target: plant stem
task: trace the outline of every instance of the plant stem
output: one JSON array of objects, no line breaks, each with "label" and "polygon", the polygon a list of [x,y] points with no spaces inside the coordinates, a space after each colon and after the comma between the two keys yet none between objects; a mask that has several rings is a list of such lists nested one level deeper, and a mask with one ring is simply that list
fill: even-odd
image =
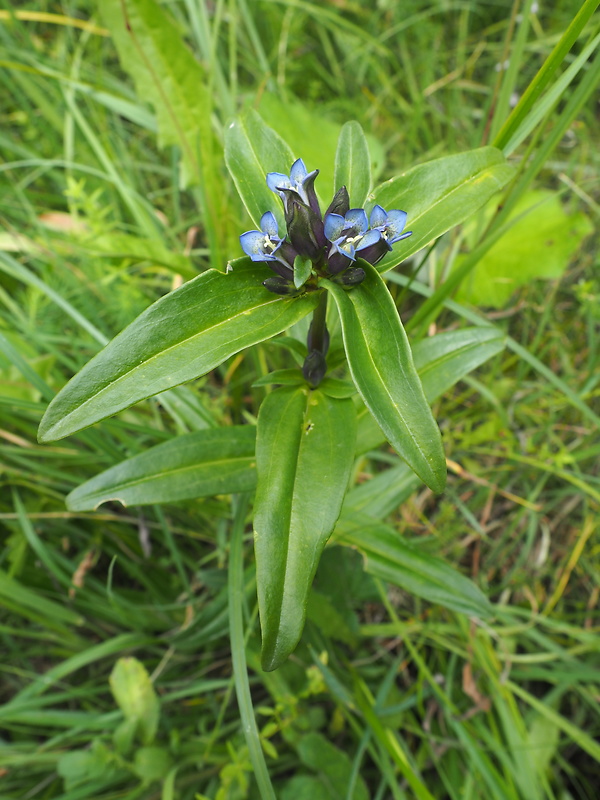
[{"label": "plant stem", "polygon": [[328,293],[323,290],[319,304],[313,313],[313,316],[310,328],[310,342],[309,351],[316,350],[325,355],[326,324],[326,320]]}]

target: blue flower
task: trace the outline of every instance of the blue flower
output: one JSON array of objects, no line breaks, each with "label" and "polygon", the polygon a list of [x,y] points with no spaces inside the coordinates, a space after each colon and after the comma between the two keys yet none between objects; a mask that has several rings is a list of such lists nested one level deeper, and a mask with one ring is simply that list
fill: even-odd
[{"label": "blue flower", "polygon": [[383,240],[386,244],[388,250],[392,250],[392,245],[397,242],[410,236],[412,231],[402,233],[406,223],[407,213],[403,211],[395,209],[387,212],[379,205],[375,205],[372,210],[370,216],[370,225],[371,229],[379,231]]},{"label": "blue flower", "polygon": [[261,231],[254,230],[243,233],[240,237],[240,241],[243,251],[254,261],[275,261],[279,259],[276,254],[282,244],[283,239],[278,236],[278,225],[275,217],[272,212],[268,211],[262,215],[260,223]]},{"label": "blue flower", "polygon": [[350,262],[355,261],[357,256],[364,257],[363,252],[366,248],[370,248],[380,240],[382,235],[379,230],[368,230],[369,226],[366,212],[362,209],[350,209],[344,216],[334,213],[330,213],[325,216],[324,225],[325,235],[332,244],[328,256],[329,271],[335,274],[348,267]]},{"label": "blue flower", "polygon": [[320,213],[314,187],[314,182],[319,173],[319,170],[313,170],[309,174],[302,159],[300,157],[292,164],[289,176],[282,173],[273,172],[267,174],[266,179],[267,185],[273,192],[278,193],[286,205],[286,194],[283,190],[292,190],[298,193],[302,201],[318,214]]}]

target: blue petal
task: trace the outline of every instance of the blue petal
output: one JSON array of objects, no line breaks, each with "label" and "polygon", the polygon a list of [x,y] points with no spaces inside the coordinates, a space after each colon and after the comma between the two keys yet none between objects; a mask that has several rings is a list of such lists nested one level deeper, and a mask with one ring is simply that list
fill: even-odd
[{"label": "blue petal", "polygon": [[407,217],[407,213],[400,210],[392,210],[388,212],[386,226],[388,231],[393,234],[393,237],[398,237],[402,232],[405,226]]},{"label": "blue petal", "polygon": [[378,242],[381,238],[382,234],[378,229],[371,229],[362,237],[356,250],[358,252]]},{"label": "blue petal", "polygon": [[344,217],[338,214],[330,213],[325,216],[324,223],[324,232],[327,239],[332,242],[341,236],[346,224]]},{"label": "blue petal", "polygon": [[307,170],[303,161],[300,157],[292,165],[290,172],[290,177],[292,184],[301,184],[307,175]]},{"label": "blue petal", "polygon": [[347,246],[343,248],[340,243],[347,240],[341,239],[343,240],[338,239],[338,240],[332,243],[332,246],[329,251],[329,257],[335,253],[339,253],[345,256],[352,261],[356,260],[355,259],[355,249],[353,245],[347,242]]},{"label": "blue petal", "polygon": [[388,215],[383,208],[379,205],[375,205],[372,210],[370,216],[370,225],[372,228],[381,227],[385,227],[388,217]]},{"label": "blue petal", "polygon": [[265,233],[254,230],[246,232],[240,236],[240,243],[243,250],[253,261],[275,260],[274,256],[265,252]]},{"label": "blue petal", "polygon": [[291,188],[291,184],[289,176],[282,173],[273,172],[267,174],[266,179],[267,185],[269,189],[274,192],[278,192],[280,187]]},{"label": "blue petal", "polygon": [[355,209],[350,209],[345,216],[346,228],[350,227],[354,230],[355,234],[362,234],[366,232],[368,227],[368,221],[366,213],[363,208],[357,208]]},{"label": "blue petal", "polygon": [[278,225],[276,219],[274,215],[271,211],[267,211],[262,215],[260,223],[261,230],[271,238],[278,238]]}]

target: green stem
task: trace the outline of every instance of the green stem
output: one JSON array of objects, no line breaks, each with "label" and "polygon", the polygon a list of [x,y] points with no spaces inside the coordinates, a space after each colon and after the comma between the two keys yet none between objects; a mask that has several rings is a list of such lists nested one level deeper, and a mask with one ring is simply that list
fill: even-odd
[{"label": "green stem", "polygon": [[242,725],[260,795],[263,800],[276,800],[264,755],[254,714],[247,669],[243,620],[244,584],[243,553],[243,537],[249,498],[247,494],[234,496],[234,518],[231,534],[228,576],[228,590],[230,641],[236,693]]},{"label": "green stem", "polygon": [[324,349],[326,333],[326,319],[328,294],[325,290],[321,296],[319,304],[313,313],[311,325],[311,350],[316,350],[324,354]]}]

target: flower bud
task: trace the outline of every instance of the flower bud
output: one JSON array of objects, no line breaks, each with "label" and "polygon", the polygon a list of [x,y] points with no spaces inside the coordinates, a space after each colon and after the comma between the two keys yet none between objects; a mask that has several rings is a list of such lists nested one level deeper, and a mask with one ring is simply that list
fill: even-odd
[{"label": "flower bud", "polygon": [[307,257],[315,262],[321,260],[323,253],[323,247],[325,240],[323,230],[323,222],[313,210],[301,200],[297,192],[285,189],[285,216],[288,233],[291,243],[298,255]]},{"label": "flower bud", "polygon": [[324,217],[331,213],[334,213],[344,217],[349,210],[350,209],[349,196],[346,186],[342,186],[336,193],[333,198],[330,205],[325,213]]},{"label": "flower bud", "polygon": [[263,286],[270,292],[281,295],[292,295],[298,293],[292,281],[286,279],[280,276],[273,276],[263,281]]},{"label": "flower bud", "polygon": [[311,387],[316,387],[323,379],[327,371],[327,367],[325,358],[323,354],[317,350],[311,350],[305,360],[302,369],[304,377]]},{"label": "flower bud", "polygon": [[365,273],[363,269],[359,267],[350,267],[337,278],[337,281],[345,286],[354,286],[359,284],[365,279]]},{"label": "flower bud", "polygon": [[378,240],[370,244],[363,248],[359,248],[357,255],[362,259],[373,265],[377,263],[389,252],[390,248],[384,238],[380,236]]}]

